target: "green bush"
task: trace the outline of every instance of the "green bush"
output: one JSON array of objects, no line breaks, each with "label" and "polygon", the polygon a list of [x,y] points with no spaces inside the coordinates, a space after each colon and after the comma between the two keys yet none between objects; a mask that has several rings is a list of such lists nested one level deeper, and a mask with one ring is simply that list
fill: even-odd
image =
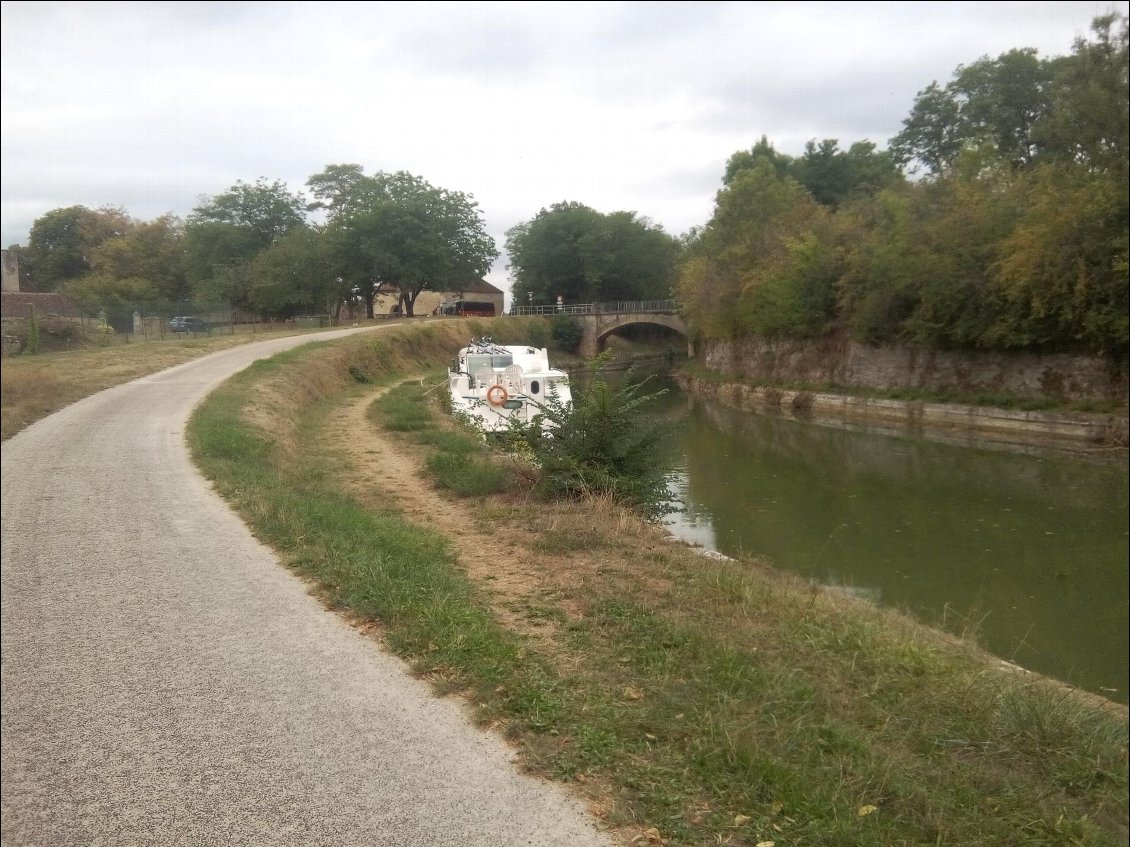
[{"label": "green bush", "polygon": [[528,329],[527,338],[527,343],[534,347],[543,348],[548,347],[550,342],[550,333],[549,328],[544,322],[540,321],[530,325]]},{"label": "green bush", "polygon": [[34,354],[39,352],[41,343],[41,322],[38,313],[33,309],[30,317],[27,323],[27,337],[23,352]]},{"label": "green bush", "polygon": [[533,459],[540,469],[538,488],[543,494],[553,497],[580,497],[592,495],[609,495],[636,508],[650,518],[656,518],[671,511],[665,480],[664,451],[657,446],[667,432],[665,426],[649,419],[641,413],[642,407],[665,392],[642,393],[647,381],[613,389],[597,373],[607,356],[600,356],[590,365],[591,377],[587,390],[569,406],[552,392],[539,412],[529,423],[511,419],[508,436],[517,450]]},{"label": "green bush", "polygon": [[578,352],[583,335],[583,329],[578,321],[574,317],[564,314],[555,314],[551,320],[551,333],[556,347],[563,352],[573,353]]}]

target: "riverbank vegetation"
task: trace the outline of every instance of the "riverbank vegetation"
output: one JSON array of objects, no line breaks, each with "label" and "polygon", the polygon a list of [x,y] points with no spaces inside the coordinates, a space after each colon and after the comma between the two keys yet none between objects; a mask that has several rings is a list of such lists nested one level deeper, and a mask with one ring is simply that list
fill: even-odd
[{"label": "riverbank vegetation", "polygon": [[[543,501],[536,492],[536,472],[458,431],[440,408],[431,375],[405,382],[404,376],[431,374],[477,325],[461,323],[387,330],[367,338],[304,348],[256,364],[215,393],[194,415],[189,435],[194,454],[220,491],[290,566],[310,580],[325,601],[380,637],[443,693],[459,692],[482,724],[507,734],[530,770],[569,783],[625,842],[660,844],[809,845],[1115,845],[1127,841],[1126,710],[1003,666],[965,642],[927,630],[903,617],[774,573],[764,562],[713,560],[666,538],[661,529],[606,498]],[[500,473],[488,486],[465,489],[448,482],[443,456]],[[523,320],[495,321],[490,330],[501,343],[526,343]],[[339,410],[378,397],[367,430]],[[411,511],[401,507],[406,488],[414,499]],[[395,456],[411,460],[407,478]]]},{"label": "riverbank vegetation", "polygon": [[[1127,18],[1113,15],[1095,20],[1092,39],[1078,39],[1071,55],[1046,60],[1023,48],[958,68],[948,85],[932,84],[919,94],[901,132],[885,152],[864,141],[841,150],[836,139],[810,143],[800,158],[778,153],[767,138],[729,159],[711,220],[690,238],[677,290],[686,317],[703,339],[749,336],[815,338],[837,333],[868,344],[905,344],[938,348],[1102,353],[1125,366],[1130,338],[1128,172]],[[908,181],[899,166],[922,175]]]}]

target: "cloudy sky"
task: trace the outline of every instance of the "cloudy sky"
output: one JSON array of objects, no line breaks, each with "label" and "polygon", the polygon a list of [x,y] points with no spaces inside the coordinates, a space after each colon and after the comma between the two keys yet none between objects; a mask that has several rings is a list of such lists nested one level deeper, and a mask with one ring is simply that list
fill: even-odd
[{"label": "cloudy sky", "polygon": [[[799,154],[809,139],[870,140],[883,147],[900,129],[917,93],[933,81],[948,82],[957,66],[1020,47],[1035,47],[1043,58],[1068,54],[1075,38],[1089,35],[1091,19],[1111,11],[1128,14],[1128,2],[681,2],[597,3],[13,2],[2,2],[0,189],[3,246],[26,242],[31,222],[49,210],[72,205],[123,207],[137,219],[189,214],[202,198],[222,192],[238,181],[282,180],[295,192],[329,163],[360,163],[367,172],[407,170],[438,186],[474,195],[501,252],[506,230],[558,201],[580,201],[601,211],[634,210],[676,235],[708,221],[727,157],[766,136],[782,153]],[[488,278],[506,288],[505,254]]]}]

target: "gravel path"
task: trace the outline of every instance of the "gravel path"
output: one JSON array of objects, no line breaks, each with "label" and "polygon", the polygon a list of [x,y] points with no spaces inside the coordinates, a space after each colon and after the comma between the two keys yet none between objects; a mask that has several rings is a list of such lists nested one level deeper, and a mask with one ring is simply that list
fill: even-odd
[{"label": "gravel path", "polygon": [[2,633],[0,652],[3,792],[0,840],[5,845],[392,845],[608,845],[589,816],[558,788],[519,774],[504,742],[473,727],[454,702],[436,699],[395,660],[323,608],[207,487],[189,461],[182,434],[191,410],[218,382],[258,358],[312,339],[308,337],[268,341],[228,350],[95,395],[37,423],[3,444],[2,451]]}]

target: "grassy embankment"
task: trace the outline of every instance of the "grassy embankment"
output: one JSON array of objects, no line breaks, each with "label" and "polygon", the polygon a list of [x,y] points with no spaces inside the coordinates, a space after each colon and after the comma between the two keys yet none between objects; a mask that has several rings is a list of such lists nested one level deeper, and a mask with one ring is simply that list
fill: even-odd
[{"label": "grassy embankment", "polygon": [[[373,424],[419,453],[436,485],[474,493],[475,523],[508,545],[511,559],[535,563],[535,586],[509,593],[462,568],[459,535],[413,524],[378,493],[358,494],[347,455],[326,439],[326,422],[339,404],[410,374],[432,373],[477,327],[470,323],[394,330],[360,340],[304,348],[257,364],[231,381],[198,410],[189,433],[195,455],[219,489],[287,564],[312,580],[327,603],[360,621],[377,622],[384,641],[443,691],[464,693],[480,720],[507,733],[531,770],[569,783],[588,796],[609,825],[646,843],[759,845],[1111,845],[1127,843],[1127,731],[1125,711],[1023,674],[1007,672],[975,648],[930,631],[899,615],[812,588],[754,562],[713,561],[666,540],[660,530],[605,502],[543,504],[530,495],[528,473],[452,428],[437,406],[438,393],[409,382],[387,392],[373,407]],[[522,343],[525,322],[508,319],[489,327],[500,343]],[[355,439],[376,438],[376,429],[351,433]]]}]

